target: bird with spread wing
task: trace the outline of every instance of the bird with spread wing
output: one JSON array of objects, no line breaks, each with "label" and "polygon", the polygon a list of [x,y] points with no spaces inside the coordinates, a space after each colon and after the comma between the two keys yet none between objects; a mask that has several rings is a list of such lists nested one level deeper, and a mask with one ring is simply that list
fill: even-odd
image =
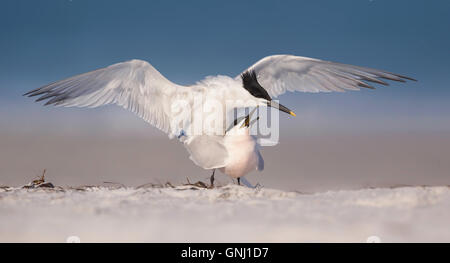
[{"label": "bird with spread wing", "polygon": [[[249,133],[251,113],[239,120],[233,119],[231,129],[226,130],[229,111],[239,108],[247,108],[263,106],[272,107],[295,117],[295,112],[273,100],[287,91],[316,92],[327,92],[353,90],[364,88],[374,89],[370,83],[388,85],[387,80],[404,82],[413,78],[380,70],[291,55],[274,55],[263,58],[236,77],[220,76],[210,76],[190,86],[182,86],[169,81],[148,62],[140,60],[135,60],[119,63],[52,83],[23,94],[30,97],[38,96],[37,101],[46,101],[45,105],[84,107],[95,107],[111,104],[115,104],[133,112],[147,122],[168,134],[170,138],[178,138],[187,149],[193,162],[204,169],[212,169],[211,185],[214,181],[214,172],[216,168],[234,178],[241,178],[251,171],[264,169],[264,163],[256,137]],[[204,125],[211,122],[214,125]]]}]

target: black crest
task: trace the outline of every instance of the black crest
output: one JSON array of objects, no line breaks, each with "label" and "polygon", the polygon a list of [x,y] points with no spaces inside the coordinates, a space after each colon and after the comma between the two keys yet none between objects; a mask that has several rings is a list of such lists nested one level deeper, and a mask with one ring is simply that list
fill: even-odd
[{"label": "black crest", "polygon": [[271,98],[266,90],[261,86],[257,80],[257,76],[255,72],[256,71],[251,70],[243,73],[242,72],[241,79],[242,77],[243,86],[249,93],[255,97],[259,98],[263,98],[271,102]]}]

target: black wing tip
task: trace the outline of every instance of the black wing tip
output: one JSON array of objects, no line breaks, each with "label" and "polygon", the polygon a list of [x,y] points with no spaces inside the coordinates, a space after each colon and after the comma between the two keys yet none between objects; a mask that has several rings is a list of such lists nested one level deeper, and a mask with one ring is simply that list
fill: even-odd
[{"label": "black wing tip", "polygon": [[33,94],[37,92],[38,90],[39,92],[40,87],[39,89],[35,89],[27,92],[21,95],[24,96],[29,97],[36,96]]},{"label": "black wing tip", "polygon": [[384,73],[392,75],[400,79],[395,79],[385,78],[388,79],[395,81],[398,81],[404,83],[408,80],[410,81],[414,81],[417,82],[418,80],[411,77],[406,76],[404,75],[387,72],[384,72]]},{"label": "black wing tip", "polygon": [[367,88],[368,89],[374,90],[377,89],[373,86],[369,85],[365,83],[366,84],[358,84],[359,87]]},{"label": "black wing tip", "polygon": [[44,105],[43,103],[43,106],[49,106],[54,104],[55,103],[51,101],[47,101]]},{"label": "black wing tip", "polygon": [[385,83],[379,83],[380,79],[385,79],[398,82],[405,83],[408,81],[413,81],[417,82],[418,80],[411,77],[410,77],[403,75],[393,73],[384,71],[381,72],[385,74],[385,75],[378,76],[377,81],[368,80],[377,83],[388,86],[389,84],[389,83],[382,81],[380,81]]},{"label": "black wing tip", "polygon": [[[54,104],[54,102],[51,98],[55,96],[57,94],[51,95],[47,92],[41,90],[41,88],[39,88],[27,92],[22,95],[22,96],[29,97],[34,97],[38,96],[34,101],[35,102],[39,102],[50,99],[42,106],[47,106],[53,104]],[[38,95],[42,95],[40,96]]]},{"label": "black wing tip", "polygon": [[38,98],[34,101],[37,102],[39,102],[47,99],[50,97],[42,96]]},{"label": "black wing tip", "polygon": [[399,77],[404,79],[417,82],[418,80],[407,76],[399,75]]},{"label": "black wing tip", "polygon": [[[397,78],[385,77],[380,77],[381,79],[385,79],[402,83],[406,83],[408,81],[412,81],[416,82],[419,80],[406,76],[397,74],[389,73]],[[377,81],[371,80],[367,80],[366,78],[366,81],[372,82],[386,86],[390,86],[390,83],[383,81],[382,81],[379,79],[375,80]],[[375,89],[375,88],[369,85],[368,86],[362,85],[360,86],[371,89]]]},{"label": "black wing tip", "polygon": [[34,89],[23,94],[22,96],[32,97],[42,94],[47,92],[42,90],[47,86],[44,86],[36,89]]}]

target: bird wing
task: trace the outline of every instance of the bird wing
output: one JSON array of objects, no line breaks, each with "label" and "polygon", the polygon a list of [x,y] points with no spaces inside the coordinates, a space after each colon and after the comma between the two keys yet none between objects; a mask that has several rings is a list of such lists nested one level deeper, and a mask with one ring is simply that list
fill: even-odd
[{"label": "bird wing", "polygon": [[169,134],[178,132],[171,129],[170,121],[173,116],[171,110],[172,103],[175,97],[180,97],[183,92],[189,92],[187,87],[177,85],[168,80],[149,63],[141,60],[133,60],[125,62],[119,63],[107,67],[71,77],[63,80],[52,83],[24,94],[26,96],[40,96],[36,101],[48,100],[45,105],[88,107],[95,107],[110,104],[116,104],[135,113],[149,123]]},{"label": "bird wing", "polygon": [[264,58],[260,60],[245,71],[255,71],[258,76],[258,80],[267,91],[271,97],[276,97],[288,91],[317,92],[346,91],[344,90],[358,90],[361,88],[375,88],[367,83],[367,81],[384,85],[389,85],[383,79],[405,82],[405,80],[414,80],[412,78],[380,70],[350,65],[310,58],[290,55],[272,55]]},{"label": "bird wing", "polygon": [[184,141],[184,145],[190,155],[190,159],[197,165],[205,169],[213,169],[223,167],[226,165],[226,161],[228,157],[228,152],[225,147],[224,142],[224,136],[204,135],[198,135],[196,136],[190,136]]}]

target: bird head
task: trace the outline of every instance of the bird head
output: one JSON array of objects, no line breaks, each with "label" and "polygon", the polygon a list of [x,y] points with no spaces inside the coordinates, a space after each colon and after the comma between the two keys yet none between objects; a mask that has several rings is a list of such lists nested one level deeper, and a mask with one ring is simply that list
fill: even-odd
[{"label": "bird head", "polygon": [[272,99],[268,93],[259,83],[257,79],[257,75],[254,70],[250,70],[245,72],[241,75],[243,86],[252,96],[259,99],[268,106],[271,107],[278,109],[293,116],[296,116],[295,113],[286,107],[272,100]]}]

